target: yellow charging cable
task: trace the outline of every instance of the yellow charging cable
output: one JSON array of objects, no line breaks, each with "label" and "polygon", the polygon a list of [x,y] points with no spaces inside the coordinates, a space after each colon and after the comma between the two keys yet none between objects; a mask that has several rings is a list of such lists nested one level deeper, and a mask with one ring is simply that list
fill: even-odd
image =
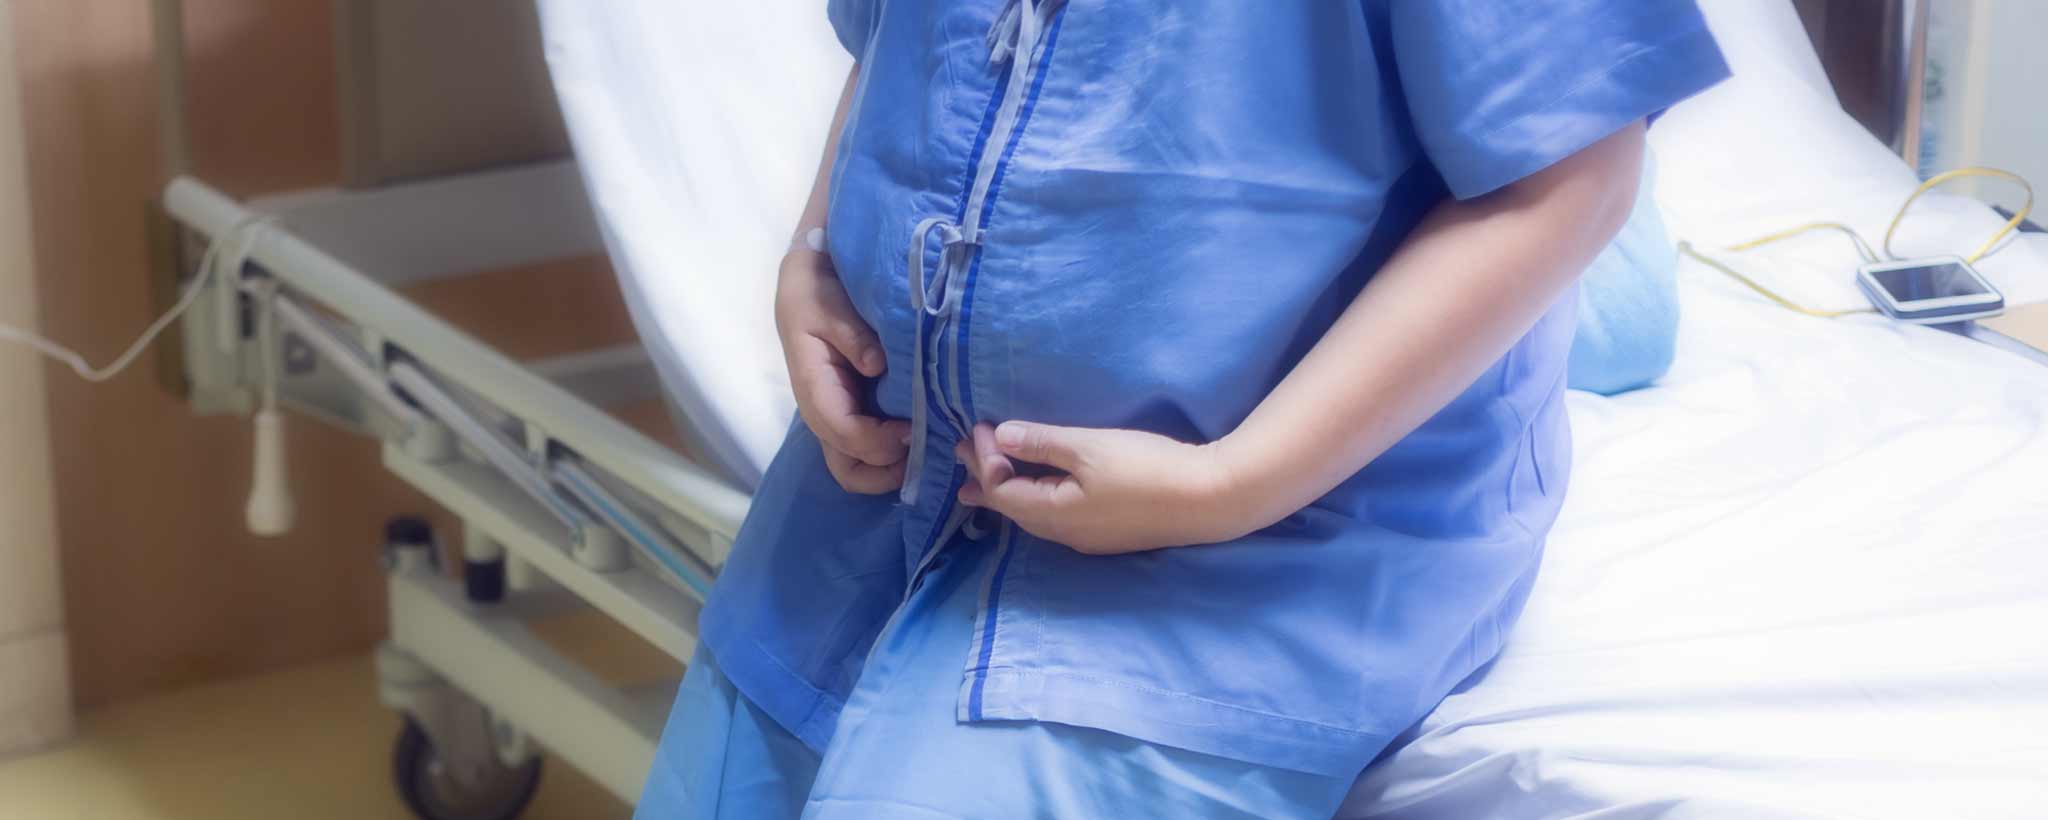
[{"label": "yellow charging cable", "polygon": [[2025,202],[2001,228],[1973,252],[1964,258],[1965,262],[1973,264],[1991,253],[1997,244],[2015,231],[2031,212],[2034,204],[2034,191],[2029,182],[2019,175],[1999,169],[1984,167],[1969,167],[1941,173],[1922,183],[1902,204],[1888,226],[1883,238],[1882,246],[1887,257],[1897,259],[1891,250],[1893,236],[1912,204],[1925,193],[1954,179],[1980,177],[2004,179],[2017,184],[2025,194]]},{"label": "yellow charging cable", "polygon": [[1879,261],[1877,254],[1858,233],[1845,224],[1834,222],[1814,222],[1770,234],[1753,240],[1726,247],[1727,251],[1743,251],[1817,230],[1834,230],[1843,233],[1854,243],[1859,254],[1867,264]]},{"label": "yellow charging cable", "polygon": [[[1865,263],[1898,258],[1891,250],[1892,239],[1908,210],[1923,195],[1934,188],[1958,178],[1981,177],[2004,179],[2018,184],[2027,195],[2023,206],[1995,233],[1964,260],[1972,264],[1994,253],[2000,242],[2012,234],[2032,211],[2035,196],[2032,187],[2022,176],[2003,170],[1984,167],[1969,167],[1941,173],[1922,183],[1902,204],[1887,227],[1882,244],[1883,256],[1879,256],[1854,229],[1837,222],[1816,222],[1806,224],[1726,247],[1726,251],[1739,252],[1819,230],[1835,230],[1847,235]],[[1825,318],[1875,312],[1872,308],[1841,310],[1818,310],[1797,304],[1728,266],[1699,252],[1688,242],[1679,242],[1679,252],[1721,272],[1782,307],[1804,315]]]},{"label": "yellow charging cable", "polygon": [[1873,308],[1864,308],[1832,311],[1809,308],[1793,302],[1719,261],[1706,256],[1695,250],[1690,242],[1680,241],[1677,247],[1679,252],[1723,273],[1782,307],[1798,313],[1818,318],[1835,318],[1846,315],[1875,312]]}]

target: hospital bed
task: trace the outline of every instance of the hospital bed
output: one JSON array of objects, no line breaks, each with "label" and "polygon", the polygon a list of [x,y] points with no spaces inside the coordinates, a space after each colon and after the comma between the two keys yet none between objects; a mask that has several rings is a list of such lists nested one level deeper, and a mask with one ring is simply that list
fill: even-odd
[{"label": "hospital bed", "polygon": [[[1610,398],[1574,393],[1569,398],[1575,447],[1572,486],[1529,602],[1504,652],[1393,746],[1358,784],[1341,816],[1360,818],[1562,817],[1923,818],[2048,816],[2048,519],[2048,359],[1977,327],[1950,333],[1868,317],[1820,321],[1781,309],[1691,260],[1680,271],[1682,317],[1675,366],[1656,387]],[[1918,181],[1906,164],[1842,111],[1790,4],[1763,0],[1706,0],[1702,4],[1736,75],[1725,85],[1674,108],[1650,133],[1660,165],[1658,197],[1673,235],[1711,249],[1817,219],[1839,219],[1875,237]],[[1863,306],[1845,270],[1855,257],[1838,236],[1785,248],[1711,254],[1816,309]],[[1897,247],[1904,254],[1952,253],[1992,235],[2001,219],[1973,200],[1950,197],[1908,217]],[[2035,234],[1984,260],[1982,267],[2015,304],[2048,300],[2048,246]]]},{"label": "hospital bed", "polygon": [[[694,648],[694,617],[792,410],[769,322],[773,267],[799,206],[846,59],[812,3],[541,2],[548,58],[579,160],[358,190],[235,201],[192,177],[170,183],[163,204],[182,236],[188,278],[211,264],[180,343],[195,409],[258,412],[267,399],[373,436],[389,469],[461,518],[461,574],[435,568],[432,532],[398,521],[387,535],[392,635],[378,655],[380,694],[410,719],[397,751],[401,787],[423,816],[457,816],[463,807],[516,814],[545,748],[630,801],[648,768],[671,687],[618,688],[534,636],[527,622],[566,607],[594,607],[679,661]],[[1821,321],[1774,308],[1700,264],[1680,270],[1684,317],[1675,369],[1656,387],[1611,398],[1574,394],[1575,483],[1526,611],[1504,654],[1389,749],[1354,789],[1345,817],[2029,817],[2048,808],[2048,586],[2048,362],[2024,346],[1972,326],[1941,331],[1867,318]],[[1737,79],[1670,112],[1651,133],[1660,162],[1660,201],[1674,234],[1706,249],[1820,217],[1876,234],[1917,180],[1910,168],[1843,113],[1790,5],[1776,0],[1706,0]],[[394,294],[392,281],[599,250],[608,250],[647,348],[515,363]],[[1724,260],[1815,307],[1859,305],[1838,247],[1794,242]],[[1930,252],[1990,234],[1999,220],[1972,200],[1933,196],[1901,233],[1900,247]],[[2022,237],[1980,265],[2015,304],[2048,300],[2048,244]],[[597,407],[660,386],[678,412],[693,459],[650,441]]]},{"label": "hospital bed", "polygon": [[[599,639],[645,642],[677,668],[694,651],[696,613],[747,507],[745,485],[710,460],[682,456],[705,438],[686,432],[679,448],[656,442],[605,409],[661,396],[661,382],[644,348],[584,351],[537,361],[515,361],[399,295],[399,289],[441,278],[605,253],[605,238],[575,162],[564,158],[385,181],[381,169],[435,161],[448,147],[437,144],[400,163],[388,155],[350,164],[357,187],[291,192],[239,201],[192,175],[171,180],[159,198],[166,225],[158,244],[190,299],[175,347],[179,386],[196,412],[254,414],[256,445],[249,513],[252,530],[281,533],[293,519],[279,409],[366,435],[381,449],[383,466],[460,520],[460,531],[434,532],[419,518],[388,521],[382,547],[387,576],[390,636],[376,651],[378,695],[407,718],[392,750],[397,786],[408,805],[423,818],[514,817],[534,792],[543,748],[626,801],[636,798],[674,690],[674,680],[622,682],[539,628],[571,611],[593,610],[619,625]],[[458,567],[443,567],[443,541],[454,542]]]}]

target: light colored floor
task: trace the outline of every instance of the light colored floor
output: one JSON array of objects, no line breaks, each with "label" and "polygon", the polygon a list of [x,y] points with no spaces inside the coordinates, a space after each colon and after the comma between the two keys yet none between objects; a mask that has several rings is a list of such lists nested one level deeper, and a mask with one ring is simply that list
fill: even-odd
[{"label": "light colored floor", "polygon": [[[400,719],[376,701],[372,663],[365,654],[128,702],[81,716],[77,738],[53,750],[0,761],[0,818],[38,820],[233,820],[240,818],[350,819],[411,817],[392,790],[390,750]],[[524,817],[531,820],[624,818],[631,810],[576,770],[550,758],[535,801]]]},{"label": "light colored floor", "polygon": [[[391,751],[401,718],[377,702],[372,656],[363,654],[126,702],[79,716],[76,737],[63,745],[30,755],[0,758],[0,820],[228,820],[286,818],[297,820],[411,818],[392,786]],[[680,679],[682,665],[594,610],[579,610],[529,625],[558,651],[613,684],[633,687]],[[629,817],[631,808],[560,759],[547,759],[540,787],[522,820],[600,820]],[[680,440],[661,401],[650,401],[610,409],[631,425],[674,447]]]},{"label": "light colored floor", "polygon": [[2037,349],[2048,351],[2048,303],[2037,303],[2021,306],[2013,309],[2003,316],[1982,322],[1986,326],[2019,340]]}]

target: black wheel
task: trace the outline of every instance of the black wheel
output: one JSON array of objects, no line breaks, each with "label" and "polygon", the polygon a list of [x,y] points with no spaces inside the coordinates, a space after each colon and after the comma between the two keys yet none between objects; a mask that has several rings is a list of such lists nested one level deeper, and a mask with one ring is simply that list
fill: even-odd
[{"label": "black wheel", "polygon": [[466,597],[470,602],[482,604],[497,603],[504,599],[506,571],[505,561],[501,558],[493,561],[474,561],[463,559],[463,573]]},{"label": "black wheel", "polygon": [[403,515],[389,518],[385,524],[382,561],[387,571],[398,566],[397,555],[399,551],[411,548],[422,550],[430,566],[438,571],[442,565],[441,551],[437,547],[431,526],[424,518]]},{"label": "black wheel", "polygon": [[395,784],[401,798],[412,812],[423,820],[515,820],[531,800],[539,784],[542,761],[537,757],[517,767],[506,767],[493,755],[471,783],[457,777],[441,760],[428,736],[411,718],[407,718],[396,740],[393,755]]}]

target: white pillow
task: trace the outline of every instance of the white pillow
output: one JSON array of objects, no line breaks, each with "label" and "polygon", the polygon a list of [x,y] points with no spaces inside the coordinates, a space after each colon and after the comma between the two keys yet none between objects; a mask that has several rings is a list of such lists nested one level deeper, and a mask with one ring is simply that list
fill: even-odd
[{"label": "white pillow", "polygon": [[[1707,0],[1700,4],[1734,74],[1728,81],[1671,109],[1650,131],[1650,140],[1660,160],[1658,200],[1673,236],[1707,250],[1812,221],[1846,222],[1877,247],[1889,220],[1920,181],[1911,168],[1840,108],[1790,0]],[[1846,238],[1819,232],[1813,236],[1741,254],[1716,254],[1786,295],[1816,307],[1845,308],[1867,305],[1852,283],[1858,258]],[[2004,220],[1976,200],[1937,192],[1921,199],[1901,227],[1893,248],[1902,256],[1968,253],[1997,230]],[[2006,294],[2010,303],[2048,300],[2048,249],[2036,238],[2010,245],[1978,265]]]}]

